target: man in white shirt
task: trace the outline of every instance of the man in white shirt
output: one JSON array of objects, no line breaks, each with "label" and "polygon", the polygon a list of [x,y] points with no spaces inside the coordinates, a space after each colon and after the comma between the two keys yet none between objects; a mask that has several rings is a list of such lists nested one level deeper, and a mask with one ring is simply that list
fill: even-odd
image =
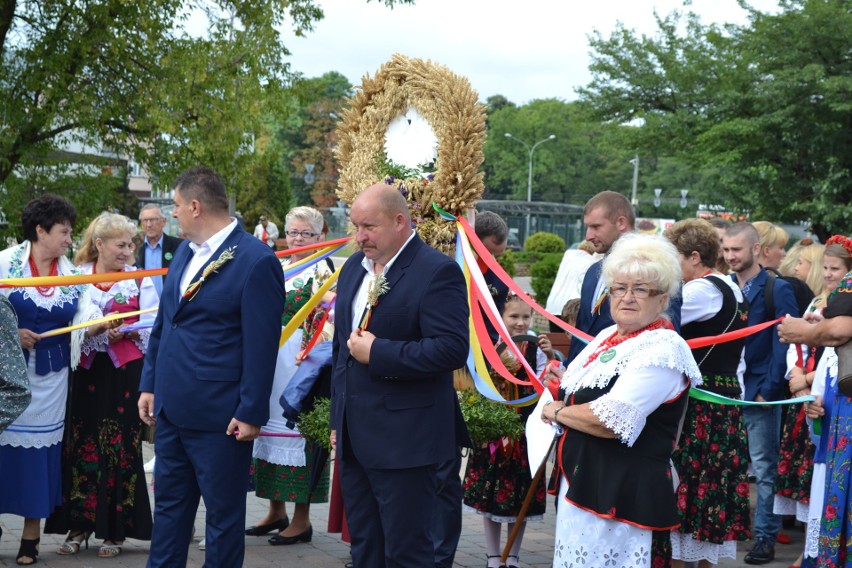
[{"label": "man in white shirt", "polygon": [[274,250],[276,246],[276,242],[279,236],[279,231],[276,225],[272,222],[268,220],[266,216],[261,216],[259,222],[254,231],[254,236],[265,243]]}]

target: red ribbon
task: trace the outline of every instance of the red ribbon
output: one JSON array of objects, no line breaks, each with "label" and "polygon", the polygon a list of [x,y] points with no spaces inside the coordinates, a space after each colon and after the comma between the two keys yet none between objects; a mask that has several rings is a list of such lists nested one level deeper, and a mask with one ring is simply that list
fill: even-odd
[{"label": "red ribbon", "polygon": [[586,341],[590,341],[592,336],[566,323],[548,312],[534,301],[523,289],[519,287],[476,236],[472,227],[464,217],[458,216],[457,221],[461,224],[470,243],[479,257],[489,269],[493,271],[503,283],[526,303],[548,320],[567,332]]}]

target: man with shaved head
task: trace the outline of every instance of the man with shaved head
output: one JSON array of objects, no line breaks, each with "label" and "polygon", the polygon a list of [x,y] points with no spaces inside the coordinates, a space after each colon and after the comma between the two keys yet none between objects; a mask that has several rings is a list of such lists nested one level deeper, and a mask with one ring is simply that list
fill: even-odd
[{"label": "man with shaved head", "polygon": [[459,267],[446,256],[425,245],[413,229],[406,199],[393,187],[377,183],[364,190],[353,202],[350,214],[359,251],[348,259],[341,271],[338,284],[332,394],[332,441],[340,458],[343,498],[352,540],[353,564],[365,567],[434,567],[433,544],[430,527],[440,488],[438,467],[456,457],[456,436],[460,414],[452,378],[453,370],[464,366],[469,348],[465,280]]},{"label": "man with shaved head", "polygon": [[[742,412],[746,426],[750,457],[755,474],[758,495],[753,525],[754,546],[744,558],[746,564],[761,565],[774,560],[774,544],[781,527],[781,518],[773,513],[775,479],[778,465],[781,412],[778,406],[746,406]],[[771,277],[758,263],[757,258],[760,248],[758,232],[750,223],[740,222],[727,227],[721,241],[724,259],[733,271],[731,277],[740,287],[749,304],[748,325],[752,326],[790,314],[797,317],[799,313],[792,286],[780,278]],[[744,357],[746,368],[743,376],[745,400],[758,402],[775,401],[787,398],[787,387],[785,378],[787,345],[782,345],[773,326],[746,338]],[[772,302],[766,301],[771,287]]]}]

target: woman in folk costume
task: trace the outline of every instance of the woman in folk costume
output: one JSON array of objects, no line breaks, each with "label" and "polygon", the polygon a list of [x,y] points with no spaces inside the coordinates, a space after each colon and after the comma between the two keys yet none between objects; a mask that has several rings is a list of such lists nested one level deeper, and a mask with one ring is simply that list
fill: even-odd
[{"label": "woman in folk costume", "polygon": [[[808,418],[821,418],[821,428],[819,436],[812,431],[816,448],[810,495],[808,527],[802,566],[845,566],[848,562],[848,542],[852,532],[852,505],[850,501],[850,464],[852,460],[852,446],[848,443],[852,433],[852,398],[838,391],[838,357],[834,347],[826,347],[812,376],[806,378],[812,380],[811,393],[817,397],[816,402],[807,405]],[[822,263],[825,286],[829,296],[820,314],[828,318],[852,314],[852,240],[842,235],[836,235],[827,240]]]},{"label": "woman in folk costume", "polygon": [[[261,536],[277,530],[268,540],[271,545],[287,545],[311,541],[313,532],[309,514],[311,502],[327,502],[329,485],[328,465],[324,464],[320,473],[312,471],[315,449],[308,447],[296,428],[287,428],[278,399],[296,371],[299,357],[315,334],[322,334],[316,341],[326,341],[332,337],[332,325],[322,320],[328,309],[319,305],[280,349],[270,401],[270,421],[261,429],[265,433],[292,435],[287,437],[261,436],[254,442],[254,479],[257,496],[271,501],[267,515],[255,525],[246,529],[248,536]],[[285,311],[282,317],[282,327],[286,325],[299,310],[332,274],[331,261],[323,260],[305,269],[285,282],[286,298]],[[286,215],[285,232],[288,248],[304,247],[324,240],[322,214],[312,207],[295,207]],[[316,251],[308,250],[291,256],[282,262],[284,269]],[[294,515],[291,522],[286,511],[287,501],[295,503]],[[315,490],[310,491],[309,482],[312,475],[320,480]]]},{"label": "woman in folk costume", "polygon": [[[83,343],[80,367],[73,373],[67,422],[68,434],[63,467],[63,506],[47,520],[45,533],[67,533],[67,539],[58,552],[64,555],[76,555],[92,533],[103,542],[98,551],[100,558],[120,555],[124,539],[150,540],[152,519],[142,460],[142,425],[136,412],[139,394],[139,383],[150,330],[120,331],[120,325],[103,333],[91,336]],[[134,271],[132,238],[136,233],[136,225],[123,215],[102,212],[88,227],[75,260],[82,273],[92,275]],[[90,294],[101,315],[132,312],[157,306],[158,298],[151,278],[143,278],[94,283]],[[138,316],[131,316],[117,323],[129,324],[139,320]]]},{"label": "woman in folk costume", "polygon": [[[35,564],[39,555],[40,519],[48,517],[62,502],[61,461],[69,371],[78,365],[84,335],[100,333],[108,326],[102,325],[50,337],[41,337],[44,332],[100,317],[100,313],[89,297],[89,285],[72,286],[40,286],[0,289],[13,305],[18,318],[18,333],[26,361],[32,400],[26,410],[0,436],[0,512],[25,517],[17,563],[21,565]],[[74,206],[62,197],[48,194],[27,203],[21,214],[25,242],[0,252],[0,277],[7,278],[46,276],[68,276],[79,273],[65,255],[71,243],[71,232],[77,215]]]},{"label": "woman in folk costume", "polygon": [[[681,437],[672,459],[681,481],[677,487],[678,511],[682,526],[671,532],[674,566],[683,566],[683,562],[697,562],[700,568],[712,567],[723,558],[736,558],[737,541],[750,538],[747,440],[741,408],[735,405],[724,405],[689,399]],[[674,224],[663,233],[677,248],[683,276],[681,319],[681,336],[685,339],[718,335],[746,328],[748,315],[747,302],[734,282],[713,269],[718,257],[719,238],[712,224],[702,219],[687,219]],[[703,389],[732,398],[740,398],[742,394],[743,353],[745,338],[691,350],[702,374]]]},{"label": "woman in folk costume", "polygon": [[542,406],[541,420],[566,428],[557,443],[557,490],[559,495],[553,565],[560,568],[572,566],[667,566],[671,559],[670,531],[679,525],[670,461],[691,385],[701,383],[701,375],[688,346],[664,318],[671,296],[678,293],[681,281],[681,270],[676,248],[662,237],[627,233],[616,242],[603,265],[603,276],[609,288],[614,325],[600,332],[569,365],[560,379],[560,400]]},{"label": "woman in folk costume", "polygon": [[[493,440],[473,450],[468,461],[464,482],[464,503],[466,508],[483,516],[488,568],[500,568],[501,548],[500,543],[501,523],[507,523],[507,535],[511,534],[532,481],[532,477],[528,460],[526,438],[522,435],[517,441],[506,438]],[[533,311],[520,297],[511,293],[506,302],[502,316],[503,321],[513,338],[530,337],[516,344],[538,377],[543,372],[549,359],[553,358],[553,351],[549,340],[544,336],[537,339],[528,335]],[[495,383],[502,396],[508,400],[524,398],[536,392],[531,385],[516,385],[501,377]],[[542,481],[537,488],[534,499],[523,522],[542,519],[545,511],[546,490]],[[507,557],[506,567],[513,568],[519,567],[519,557],[525,526],[523,523]],[[526,373],[518,361],[512,358],[516,377],[526,379]],[[524,422],[535,407],[530,406],[517,409]]]}]

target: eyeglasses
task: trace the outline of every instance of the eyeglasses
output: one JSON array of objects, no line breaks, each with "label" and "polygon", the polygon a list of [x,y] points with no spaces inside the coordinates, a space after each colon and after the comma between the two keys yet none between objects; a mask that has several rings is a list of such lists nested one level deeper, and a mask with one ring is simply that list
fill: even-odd
[{"label": "eyeglasses", "polygon": [[292,238],[295,238],[299,236],[306,239],[315,237],[319,234],[306,230],[302,231],[290,230],[286,231],[286,235]]},{"label": "eyeglasses", "polygon": [[614,298],[621,298],[626,296],[628,292],[632,292],[635,299],[646,299],[649,297],[654,297],[663,293],[663,291],[650,288],[646,286],[641,286],[629,287],[621,285],[616,285],[609,288],[610,295]]},{"label": "eyeglasses", "polygon": [[148,218],[140,219],[140,223],[143,225],[151,223],[155,223],[164,220],[164,218],[160,217],[157,217],[153,218]]}]

